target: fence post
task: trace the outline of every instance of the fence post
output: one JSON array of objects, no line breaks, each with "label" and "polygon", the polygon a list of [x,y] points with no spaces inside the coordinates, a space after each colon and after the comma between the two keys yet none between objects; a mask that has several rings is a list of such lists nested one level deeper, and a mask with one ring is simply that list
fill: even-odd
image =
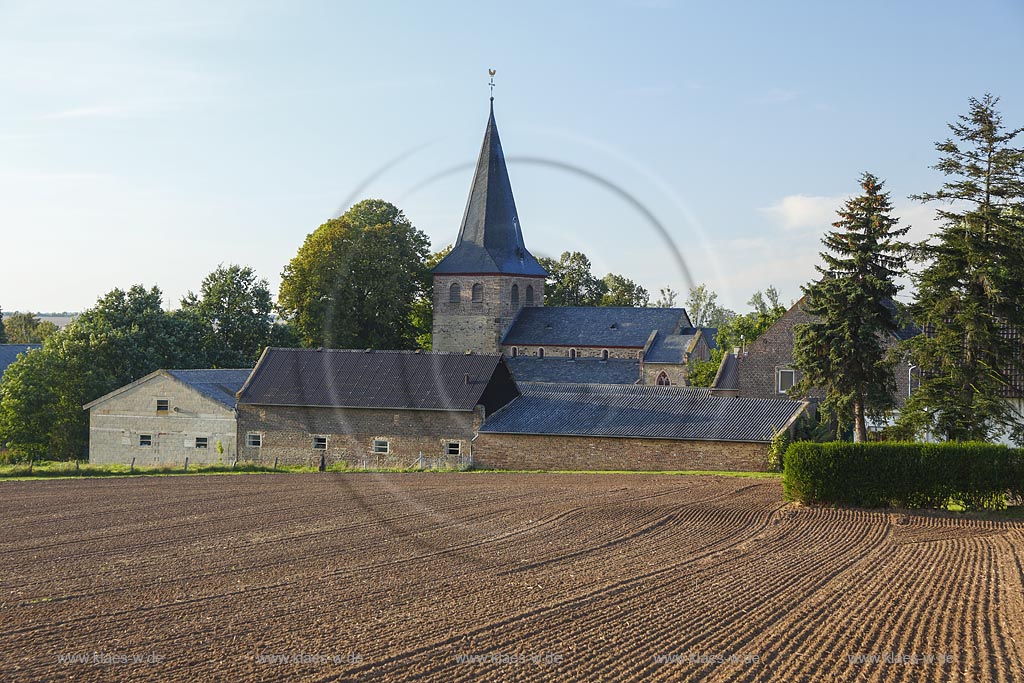
[{"label": "fence post", "polygon": [[79,461],[77,458],[75,461],[75,469],[76,473],[80,472],[80,466]]},{"label": "fence post", "polygon": [[130,468],[130,473],[134,473],[134,470],[136,458],[134,456],[131,461]]},{"label": "fence post", "polygon": [[419,450],[419,469],[424,469],[424,463],[423,452]]},{"label": "fence post", "polygon": [[278,457],[275,457],[274,463],[273,470],[276,471],[278,467]]},{"label": "fence post", "polygon": [[233,461],[231,467],[232,471],[233,470],[236,468],[238,461],[237,456]]},{"label": "fence post", "polygon": [[189,463],[189,458],[186,456],[184,463],[184,471],[187,472]]}]

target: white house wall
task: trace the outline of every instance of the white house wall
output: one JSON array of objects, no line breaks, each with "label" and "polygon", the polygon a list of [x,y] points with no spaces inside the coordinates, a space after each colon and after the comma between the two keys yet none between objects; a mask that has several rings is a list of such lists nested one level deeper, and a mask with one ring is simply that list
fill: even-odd
[{"label": "white house wall", "polygon": [[[135,458],[136,466],[183,465],[187,456],[190,464],[208,464],[233,461],[237,452],[235,413],[233,409],[200,394],[183,383],[161,374],[90,408],[90,442],[89,461],[96,464],[119,463],[129,464]],[[157,413],[157,399],[168,399],[170,409],[165,413]],[[140,435],[151,435],[152,446],[140,446]],[[196,437],[208,439],[206,449],[194,447]]]}]

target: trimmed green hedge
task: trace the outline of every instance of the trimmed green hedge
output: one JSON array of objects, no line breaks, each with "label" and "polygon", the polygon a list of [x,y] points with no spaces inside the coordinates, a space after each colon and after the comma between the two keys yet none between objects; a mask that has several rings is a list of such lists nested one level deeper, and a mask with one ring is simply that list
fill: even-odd
[{"label": "trimmed green hedge", "polygon": [[829,443],[796,442],[789,446],[784,457],[784,487],[786,499],[815,504],[833,504],[867,507],[944,508],[953,503],[968,510],[1005,509],[1007,497],[1019,501],[1024,493],[1024,451],[986,443],[901,443],[888,442],[859,444],[841,442]]}]

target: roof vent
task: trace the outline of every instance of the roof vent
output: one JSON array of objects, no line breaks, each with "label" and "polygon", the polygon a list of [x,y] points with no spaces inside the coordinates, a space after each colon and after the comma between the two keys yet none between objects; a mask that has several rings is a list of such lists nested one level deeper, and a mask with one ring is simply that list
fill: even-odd
[{"label": "roof vent", "polygon": [[550,324],[546,324],[545,327],[545,329],[549,330],[553,328],[552,327]]},{"label": "roof vent", "polygon": [[416,348],[414,351],[415,354],[419,354],[421,353],[421,349]]},{"label": "roof vent", "polygon": [[617,325],[616,323],[612,323],[610,326],[610,329],[617,329]]},{"label": "roof vent", "polygon": [[470,376],[467,372],[464,376],[464,384],[469,386],[470,382]]},{"label": "roof vent", "polygon": [[318,347],[315,351],[319,353],[323,351],[323,347]]},{"label": "roof vent", "polygon": [[369,348],[366,348],[364,351],[364,353],[369,353],[373,350]]}]

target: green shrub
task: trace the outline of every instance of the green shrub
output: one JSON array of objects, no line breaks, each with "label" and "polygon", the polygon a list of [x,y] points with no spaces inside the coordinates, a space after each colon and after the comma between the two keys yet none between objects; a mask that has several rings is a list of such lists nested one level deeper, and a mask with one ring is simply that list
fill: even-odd
[{"label": "green shrub", "polygon": [[779,472],[783,471],[785,453],[791,443],[791,439],[788,430],[781,430],[775,434],[767,450],[767,465],[769,471]]},{"label": "green shrub", "polygon": [[1005,508],[1007,497],[1019,501],[1024,493],[1024,451],[986,443],[903,443],[889,442],[856,444],[843,442],[825,443],[795,442],[785,451],[783,486],[787,499],[808,503],[847,505],[865,507],[943,508],[952,503],[969,510]]}]

